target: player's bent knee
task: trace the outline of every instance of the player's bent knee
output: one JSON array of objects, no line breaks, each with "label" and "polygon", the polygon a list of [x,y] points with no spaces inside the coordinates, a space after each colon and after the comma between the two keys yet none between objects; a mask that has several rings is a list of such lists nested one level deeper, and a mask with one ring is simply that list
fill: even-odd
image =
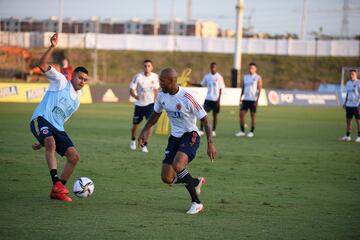
[{"label": "player's bent knee", "polygon": [[77,152],[76,152],[72,154],[68,157],[68,161],[75,165],[79,160],[80,158],[80,154]]}]

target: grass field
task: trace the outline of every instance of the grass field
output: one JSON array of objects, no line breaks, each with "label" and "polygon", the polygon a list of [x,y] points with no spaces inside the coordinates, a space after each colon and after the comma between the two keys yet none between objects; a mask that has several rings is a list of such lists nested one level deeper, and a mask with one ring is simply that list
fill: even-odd
[{"label": "grass field", "polygon": [[[207,159],[205,143],[201,145],[196,158],[188,168],[194,177],[200,175],[208,179],[201,196],[206,212],[195,216],[189,216],[184,213],[190,205],[189,197],[184,186],[169,187],[160,181],[160,167],[168,137],[155,135],[149,145],[150,153],[132,152],[128,149],[130,121],[133,109],[131,105],[102,104],[82,105],[80,109],[66,125],[67,131],[81,153],[81,159],[69,184],[69,188],[76,177],[87,176],[95,181],[95,193],[88,199],[76,199],[71,203],[49,200],[50,179],[42,150],[35,152],[30,147],[34,139],[28,128],[28,122],[35,105],[31,104],[0,104],[0,239],[220,239],[360,239],[360,145],[355,143],[344,143],[336,141],[344,132],[344,112],[338,108],[316,108],[268,107],[259,109],[256,137],[251,139],[233,137],[233,133],[238,130],[237,107],[223,107],[215,141],[218,151],[218,158],[213,164]],[[59,159],[61,167],[65,160]]]}]

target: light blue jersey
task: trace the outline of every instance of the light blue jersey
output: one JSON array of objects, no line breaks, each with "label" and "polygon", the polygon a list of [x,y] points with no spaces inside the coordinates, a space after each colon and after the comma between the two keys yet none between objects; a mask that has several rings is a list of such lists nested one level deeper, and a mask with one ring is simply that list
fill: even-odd
[{"label": "light blue jersey", "polygon": [[45,94],[42,100],[35,110],[32,116],[32,120],[40,116],[44,118],[60,131],[64,131],[64,124],[78,108],[80,104],[77,91],[73,87],[70,81],[66,80],[65,76],[60,73],[52,67],[46,73],[45,71],[45,76],[50,80],[50,84],[48,89]]}]

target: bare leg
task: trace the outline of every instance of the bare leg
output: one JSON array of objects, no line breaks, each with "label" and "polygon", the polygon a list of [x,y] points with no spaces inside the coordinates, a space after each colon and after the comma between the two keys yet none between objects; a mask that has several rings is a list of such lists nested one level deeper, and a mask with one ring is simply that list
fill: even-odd
[{"label": "bare leg", "polygon": [[255,129],[256,125],[256,113],[251,113],[251,127],[252,131]]},{"label": "bare leg", "polygon": [[346,121],[347,124],[346,129],[347,133],[351,133],[352,127],[351,119],[352,120],[351,118],[347,118]]},{"label": "bare leg", "polygon": [[66,150],[65,155],[67,157],[67,161],[63,169],[61,176],[61,180],[63,180],[67,181],[70,177],[72,174],[77,163],[80,158],[80,155],[74,147],[70,147]]},{"label": "bare leg", "polygon": [[48,166],[49,170],[53,169],[57,169],[57,162],[55,154],[56,146],[56,144],[54,139],[51,135],[50,137],[46,137],[44,140],[45,152],[45,156]]},{"label": "bare leg", "polygon": [[172,165],[167,164],[163,164],[162,168],[161,177],[163,182],[168,184],[172,184],[173,183],[176,176],[176,173]]},{"label": "bare leg", "polygon": [[213,131],[217,130],[216,129],[217,123],[217,115],[218,115],[214,110],[213,112]]},{"label": "bare leg", "polygon": [[240,127],[241,131],[244,131],[245,121],[246,111],[242,110],[240,110]]},{"label": "bare leg", "polygon": [[132,139],[136,139],[136,133],[138,126],[138,124],[133,124],[132,128],[131,129],[131,135]]}]

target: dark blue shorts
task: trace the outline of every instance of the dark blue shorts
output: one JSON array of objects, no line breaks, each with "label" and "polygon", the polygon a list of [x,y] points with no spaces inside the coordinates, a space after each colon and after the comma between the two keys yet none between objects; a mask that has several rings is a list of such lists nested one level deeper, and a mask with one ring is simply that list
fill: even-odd
[{"label": "dark blue shorts", "polygon": [[153,103],[146,106],[139,106],[135,105],[135,107],[133,119],[133,124],[138,124],[142,121],[145,116],[146,120],[149,118],[153,111],[154,105]]},{"label": "dark blue shorts", "polygon": [[256,113],[257,109],[256,104],[256,102],[254,101],[243,100],[241,106],[240,110],[242,111],[246,111],[247,112],[250,108],[250,112],[252,113]]},{"label": "dark blue shorts", "polygon": [[360,119],[360,108],[358,107],[346,107],[346,118],[349,119],[353,119],[351,118],[355,117],[355,119]]},{"label": "dark blue shorts", "polygon": [[175,137],[170,135],[169,139],[168,140],[168,144],[165,151],[165,156],[163,160],[163,164],[167,164],[172,165],[175,156],[177,152],[181,152],[185,153],[188,157],[189,162],[190,162],[195,158],[198,147],[199,149],[200,142],[200,138],[197,132],[193,131],[194,132],[190,132],[184,133],[182,137],[178,138]]},{"label": "dark blue shorts", "polygon": [[214,111],[212,112],[219,113],[220,111],[220,105],[217,101],[205,100],[204,105],[204,110],[207,112]]},{"label": "dark blue shorts", "polygon": [[65,131],[61,131],[57,130],[54,126],[42,117],[38,117],[30,122],[30,127],[31,131],[40,144],[44,146],[44,140],[46,137],[53,136],[56,144],[56,151],[59,155],[64,156],[67,149],[74,146],[71,140]]}]

